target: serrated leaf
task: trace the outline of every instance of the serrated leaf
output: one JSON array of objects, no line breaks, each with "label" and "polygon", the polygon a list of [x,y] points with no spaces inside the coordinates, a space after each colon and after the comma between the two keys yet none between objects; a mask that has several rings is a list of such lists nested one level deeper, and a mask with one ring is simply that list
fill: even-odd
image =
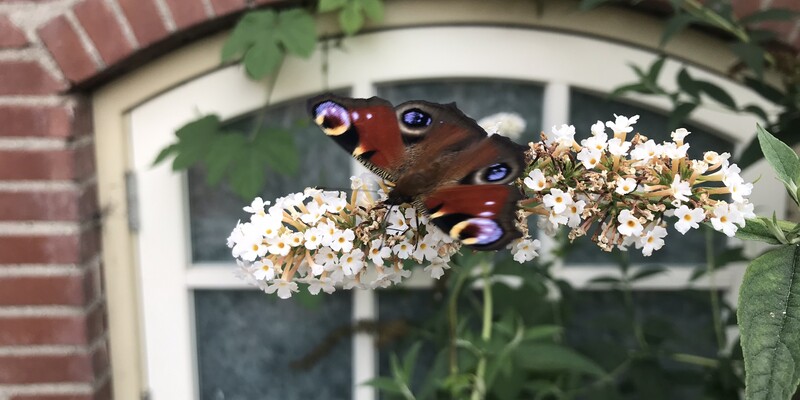
[{"label": "serrated leaf", "polygon": [[666,25],[663,30],[659,46],[664,46],[674,36],[686,28],[689,24],[698,20],[694,15],[686,13],[675,15],[667,21]]},{"label": "serrated leaf", "polygon": [[765,400],[788,399],[793,395],[800,381],[800,370],[795,362],[800,359],[800,281],[796,279],[800,266],[800,248],[796,245],[788,245],[770,251],[755,259],[747,269],[740,291],[738,317],[741,333],[741,342],[744,356],[746,375],[745,397],[749,400]]},{"label": "serrated leaf", "polygon": [[155,166],[166,160],[170,156],[178,152],[179,147],[177,143],[174,143],[162,149],[154,160],[151,166]]},{"label": "serrated leaf", "polygon": [[732,109],[736,109],[736,105],[735,101],[725,90],[718,86],[708,81],[696,80],[696,84],[699,90],[707,95],[714,100]]},{"label": "serrated leaf", "polygon": [[318,12],[322,13],[337,10],[345,6],[348,0],[320,0],[318,6]]},{"label": "serrated leaf", "polygon": [[760,79],[763,75],[765,60],[765,50],[760,46],[748,43],[737,42],[730,45],[731,49],[745,65],[754,72],[755,75]]},{"label": "serrated leaf", "polygon": [[378,22],[382,20],[384,15],[384,6],[382,0],[360,0],[363,10],[365,14],[370,20]]},{"label": "serrated leaf", "polygon": [[680,103],[671,111],[668,122],[667,130],[673,130],[681,125],[695,109],[698,104],[694,103]]},{"label": "serrated leaf", "polygon": [[795,152],[787,145],[762,128],[760,125],[757,125],[757,133],[760,146],[764,156],[775,171],[779,179],[788,187],[794,185],[790,190],[793,192],[797,190],[797,180],[800,179],[800,160]]},{"label": "serrated leaf", "polygon": [[294,54],[305,58],[309,57],[314,51],[316,43],[316,28],[313,18],[309,13],[302,9],[293,9],[279,13],[276,30],[276,35],[288,53]]},{"label": "serrated leaf", "polygon": [[225,132],[217,137],[211,145],[213,152],[209,152],[205,157],[206,173],[207,183],[211,186],[216,185],[224,176],[230,165],[244,149],[246,145],[246,140],[243,134],[236,132]]},{"label": "serrated leaf", "polygon": [[696,81],[693,79],[685,68],[682,68],[677,76],[677,80],[678,84],[682,91],[686,93],[695,98],[699,98],[700,94],[700,88],[696,85]]},{"label": "serrated leaf", "polygon": [[257,41],[246,53],[243,61],[247,72],[250,77],[254,79],[260,79],[275,70],[282,60],[283,54],[276,42],[274,37],[270,37],[265,35],[257,40]]},{"label": "serrated leaf", "polygon": [[361,385],[367,386],[371,386],[376,388],[382,391],[395,394],[401,394],[403,393],[400,386],[393,379],[385,377],[376,377],[365,382]]},{"label": "serrated leaf", "polygon": [[252,199],[259,193],[264,184],[265,172],[262,155],[257,150],[252,147],[245,147],[245,149],[231,166],[228,180],[234,192],[244,199]]},{"label": "serrated leaf", "polygon": [[358,31],[363,26],[364,20],[360,7],[360,3],[350,2],[342,10],[339,15],[339,24],[343,31],[348,35],[352,35]]},{"label": "serrated leaf", "polygon": [[543,343],[527,343],[519,346],[514,353],[515,358],[519,366],[526,369],[539,372],[561,372],[568,371],[582,373],[595,376],[605,376],[606,374],[604,370],[592,360],[569,348],[555,344]]},{"label": "serrated leaf", "polygon": [[[763,218],[746,219],[746,224],[744,228],[739,228],[736,233],[736,237],[743,240],[764,242],[770,244],[780,244],[780,242],[771,231],[767,220]],[[786,221],[778,221],[778,226],[785,232],[790,232],[794,229],[796,224]]]},{"label": "serrated leaf", "polygon": [[296,173],[300,162],[299,155],[294,143],[294,138],[291,132],[281,129],[271,128],[258,133],[254,142],[254,149],[257,149],[262,155],[264,162],[272,169],[283,174],[292,175]]},{"label": "serrated leaf", "polygon": [[765,21],[788,21],[798,17],[800,14],[796,11],[788,9],[776,8],[767,8],[769,9],[760,10],[752,13],[740,19],[740,24],[752,24]]}]

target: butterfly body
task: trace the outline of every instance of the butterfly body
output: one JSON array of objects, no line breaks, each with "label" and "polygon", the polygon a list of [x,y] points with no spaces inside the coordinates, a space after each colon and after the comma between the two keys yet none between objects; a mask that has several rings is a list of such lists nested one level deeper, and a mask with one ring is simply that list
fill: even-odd
[{"label": "butterfly body", "polygon": [[499,135],[488,135],[475,121],[465,115],[452,104],[440,104],[421,101],[406,102],[395,107],[385,100],[375,97],[367,99],[351,99],[328,94],[309,99],[309,110],[315,122],[344,149],[373,172],[395,184],[388,194],[387,204],[410,203],[429,214],[432,222],[453,237],[478,250],[491,250],[500,248],[521,235],[514,225],[516,202],[522,198],[519,190],[509,185],[524,170],[524,153],[527,148]]}]

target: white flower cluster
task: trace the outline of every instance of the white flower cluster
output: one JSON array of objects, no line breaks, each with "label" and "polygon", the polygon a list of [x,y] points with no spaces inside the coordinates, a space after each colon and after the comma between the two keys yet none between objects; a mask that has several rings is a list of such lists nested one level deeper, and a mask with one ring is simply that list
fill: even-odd
[{"label": "white flower cluster", "polygon": [[[676,230],[682,234],[708,220],[715,229],[731,236],[750,218],[754,218],[753,205],[746,200],[754,186],[744,181],[737,166],[729,163],[730,153],[705,152],[703,160],[691,160],[686,157],[689,145],[683,141],[690,132],[682,128],[671,133],[673,141],[658,144],[638,133],[629,141],[625,139],[640,116],[628,117],[615,115],[615,121],[599,121],[591,126],[591,136],[576,143],[574,126],[553,127],[550,135],[543,134],[544,143],[532,144],[532,158],[536,160],[522,182],[530,198],[527,202],[526,213],[542,215],[541,226],[550,233],[560,226],[571,227],[570,239],[583,235],[597,222],[593,238],[604,250],[611,250],[614,246],[624,249],[633,244],[646,256],[664,246],[668,221],[665,217],[677,217],[673,223]],[[732,202],[711,198],[712,195],[729,195]],[[613,139],[606,132],[607,127],[612,130]],[[714,182],[722,182],[723,186],[714,186]]]},{"label": "white flower cluster", "polygon": [[526,129],[526,122],[519,114],[504,112],[497,113],[487,116],[479,120],[478,123],[488,134],[499,134],[510,138],[511,139],[518,139]]},{"label": "white flower cluster", "polygon": [[443,275],[451,257],[461,245],[428,223],[428,219],[412,207],[401,206],[388,208],[378,201],[385,199],[387,189],[383,186],[376,190],[373,179],[352,177],[353,192],[349,200],[345,192],[310,189],[277,199],[274,204],[257,198],[243,210],[251,214],[250,221],[237,223],[227,242],[239,264],[241,276],[268,293],[276,293],[282,299],[288,298],[299,290],[299,284],[305,284],[310,293],[315,295],[322,291],[332,294],[338,286],[347,289],[385,287],[398,283],[411,275],[411,271],[402,267],[405,260],[428,264],[424,269],[437,279]]}]

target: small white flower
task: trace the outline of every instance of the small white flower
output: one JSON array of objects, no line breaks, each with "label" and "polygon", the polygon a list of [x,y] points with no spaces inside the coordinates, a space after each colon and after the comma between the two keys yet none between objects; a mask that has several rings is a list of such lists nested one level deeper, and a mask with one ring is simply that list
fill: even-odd
[{"label": "small white flower", "polygon": [[625,209],[620,212],[617,219],[618,223],[619,221],[618,230],[622,235],[627,236],[637,236],[641,235],[643,228],[641,224],[638,219],[632,214],[630,210]]},{"label": "small white flower", "polygon": [[327,247],[323,247],[315,254],[314,259],[315,263],[323,265],[326,270],[331,270],[339,261],[338,257],[334,251]]},{"label": "small white flower", "polygon": [[323,233],[318,227],[313,227],[308,229],[303,233],[304,237],[304,246],[310,250],[317,249],[321,243],[323,235]]},{"label": "small white flower", "polygon": [[673,142],[666,142],[661,146],[663,154],[669,158],[673,160],[678,160],[686,157],[689,148],[689,144],[684,144],[680,146]]},{"label": "small white flower", "polygon": [[284,256],[288,254],[291,249],[289,235],[281,235],[274,238],[268,239],[268,249],[269,253],[275,255]]},{"label": "small white flower", "polygon": [[310,280],[308,290],[313,295],[317,295],[321,290],[328,294],[335,292],[335,287],[334,287],[332,279],[328,277],[322,277],[324,278],[314,279]]},{"label": "small white flower", "polygon": [[347,204],[347,200],[343,197],[345,193],[339,192],[333,192],[338,194],[335,196],[326,196],[322,198],[325,204],[326,211],[336,214],[340,213],[345,208]]},{"label": "small white flower", "polygon": [[663,150],[660,145],[656,144],[653,140],[649,140],[644,143],[641,143],[634,148],[630,153],[631,159],[646,162],[655,157],[658,157],[662,154]]},{"label": "small white flower", "polygon": [[266,293],[271,294],[277,292],[278,297],[282,299],[287,299],[291,297],[293,292],[294,293],[298,292],[298,285],[294,282],[287,281],[282,279],[277,279],[264,290]]},{"label": "small white flower", "polygon": [[368,255],[368,257],[373,264],[380,266],[384,265],[384,260],[392,256],[391,248],[383,246],[383,240],[379,239],[374,239],[371,243],[370,249]]},{"label": "small white flower", "polygon": [[349,228],[342,231],[337,229],[332,236],[332,239],[330,244],[330,248],[335,251],[349,252],[353,247],[353,241],[355,237],[354,232]]},{"label": "small white flower", "polygon": [[543,198],[543,203],[546,207],[550,208],[557,214],[561,214],[565,210],[567,205],[572,203],[573,201],[570,194],[566,193],[559,189],[551,189],[549,194],[545,195]]},{"label": "small white flower", "polygon": [[703,154],[705,155],[704,156],[703,161],[710,165],[714,165],[718,164],[722,162],[722,159],[718,153],[713,151],[708,151]]},{"label": "small white flower", "polygon": [[752,193],[753,185],[752,183],[745,183],[742,181],[738,182],[734,182],[729,188],[731,195],[732,199],[736,202],[740,203],[746,201],[745,196],[748,196]]},{"label": "small white flower", "polygon": [[276,273],[280,272],[273,264],[272,260],[266,258],[262,258],[252,264],[253,269],[253,275],[256,279],[261,280],[268,281],[273,280],[276,275]]},{"label": "small white flower", "polygon": [[303,245],[304,241],[304,234],[301,232],[295,232],[287,235],[287,240],[290,246],[295,247],[297,247]]},{"label": "small white flower", "polygon": [[436,246],[436,242],[432,234],[428,234],[422,240],[417,243],[416,249],[413,254],[413,258],[419,262],[422,262],[426,259],[431,261],[438,256],[438,250]]},{"label": "small white flower", "polygon": [[730,237],[734,237],[737,230],[735,222],[743,218],[735,206],[731,207],[727,203],[721,202],[713,210],[713,216],[710,220],[714,229],[721,232]]},{"label": "small white flower", "polygon": [[735,164],[731,164],[721,169],[724,175],[723,182],[725,186],[729,188],[735,184],[744,182],[744,181],[740,174],[742,170]]},{"label": "small white flower", "polygon": [[348,275],[353,274],[357,274],[363,267],[364,255],[363,251],[359,249],[356,249],[351,252],[343,254],[340,259],[340,263],[345,271],[351,271]]},{"label": "small white flower", "polygon": [[282,226],[282,217],[277,217],[272,214],[254,214],[251,218],[252,223],[260,232],[263,237],[268,238],[274,238],[280,233]]},{"label": "small white flower", "polygon": [[665,242],[663,238],[667,236],[667,230],[660,226],[655,226],[646,232],[641,236],[636,244],[636,248],[642,248],[642,252],[644,256],[651,256],[653,251],[661,249]]},{"label": "small white flower", "polygon": [[440,279],[440,277],[444,275],[444,270],[449,269],[450,267],[447,262],[440,258],[435,258],[431,263],[431,264],[425,267],[424,271],[430,273],[432,278],[436,279]]},{"label": "small white flower", "polygon": [[263,237],[259,228],[251,223],[246,223],[241,226],[242,237],[241,240],[233,249],[234,256],[237,255],[246,261],[254,261],[257,257],[262,257],[268,252],[268,247],[263,242]]},{"label": "small white flower", "polygon": [[266,213],[264,207],[271,204],[269,201],[263,201],[261,197],[256,197],[251,203],[250,205],[243,208],[244,211],[249,213],[261,215],[265,215]]},{"label": "small white flower", "polygon": [[636,189],[637,185],[635,179],[631,178],[626,178],[618,177],[616,183],[616,187],[615,191],[617,194],[624,195],[632,192]]},{"label": "small white flower", "polygon": [[567,224],[570,228],[575,228],[579,226],[581,222],[581,215],[585,207],[586,203],[584,200],[580,200],[567,206],[566,211],[564,214],[568,219]]},{"label": "small white flower", "polygon": [[619,156],[626,156],[631,146],[631,142],[625,141],[621,141],[623,140],[617,138],[613,138],[608,141],[608,150],[612,155]]},{"label": "small white flower", "polygon": [[408,231],[409,227],[408,221],[404,213],[397,208],[392,208],[391,212],[387,215],[388,221],[388,225],[386,231],[394,235],[399,235],[403,234]]},{"label": "small white flower", "polygon": [[538,239],[532,240],[525,238],[517,241],[516,243],[512,244],[512,252],[514,260],[520,263],[524,263],[532,260],[539,255],[538,251],[541,247],[541,243]]},{"label": "small white flower", "polygon": [[583,165],[587,169],[591,169],[595,168],[600,161],[601,157],[601,151],[596,149],[584,148],[577,154],[577,158]]},{"label": "small white flower", "polygon": [[406,240],[404,240],[392,247],[392,251],[401,259],[408,259],[411,254],[413,250],[413,246]]},{"label": "small white flower", "polygon": [[310,201],[306,206],[307,212],[303,213],[300,217],[301,221],[309,225],[314,225],[320,220],[327,210],[327,206],[324,204],[321,205],[315,201]]},{"label": "small white flower", "polygon": [[754,205],[746,200],[742,202],[735,202],[733,205],[739,212],[742,217],[741,221],[737,222],[741,227],[745,227],[745,220],[748,219],[756,218],[756,215],[754,213]]},{"label": "small white flower", "polygon": [[526,186],[531,189],[538,192],[546,188],[547,184],[546,179],[543,173],[540,169],[533,169],[523,181]]},{"label": "small white flower", "polygon": [[686,136],[688,136],[691,132],[684,128],[679,128],[674,131],[671,134],[672,139],[677,143],[679,142],[683,142]]},{"label": "small white flower", "polygon": [[[552,209],[549,214],[547,219],[550,223],[550,227],[554,229],[561,225],[567,225],[569,221],[569,217],[564,213],[556,213]],[[550,232],[547,233],[550,235]]]},{"label": "small white flower", "polygon": [[678,209],[675,210],[674,214],[678,219],[675,225],[676,230],[683,234],[684,234],[693,228],[695,229],[699,228],[699,222],[702,222],[705,217],[705,213],[703,209],[700,208],[690,209],[685,205],[681,205]]},{"label": "small white flower", "polygon": [[518,139],[525,130],[526,128],[526,122],[519,114],[504,112],[497,113],[487,116],[479,120],[478,123],[488,134],[498,134],[506,136],[512,139]]},{"label": "small white flower", "polygon": [[686,181],[681,181],[680,175],[676,174],[670,186],[673,196],[677,201],[685,202],[689,200],[688,196],[692,195],[690,182]]},{"label": "small white flower", "polygon": [[596,123],[591,126],[590,130],[593,136],[603,137],[604,142],[607,138],[607,134],[605,133],[605,129],[606,129],[605,125],[602,121],[598,120]]},{"label": "small white flower", "polygon": [[629,133],[634,129],[630,126],[637,122],[639,118],[639,115],[636,115],[630,118],[620,115],[614,114],[615,118],[615,122],[607,121],[606,126],[611,129],[615,133]]},{"label": "small white flower", "polygon": [[562,124],[561,127],[553,126],[551,130],[551,135],[545,143],[549,145],[556,142],[559,146],[567,147],[571,147],[574,142],[575,128],[573,125]]}]

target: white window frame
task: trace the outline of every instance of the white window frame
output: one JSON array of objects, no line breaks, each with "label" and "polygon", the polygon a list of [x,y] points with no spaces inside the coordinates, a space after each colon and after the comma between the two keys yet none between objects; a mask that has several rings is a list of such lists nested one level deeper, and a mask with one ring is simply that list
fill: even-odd
[{"label": "white window frame", "polygon": [[[249,81],[239,66],[229,66],[204,75],[169,90],[133,108],[129,113],[132,169],[138,183],[138,201],[141,226],[137,236],[136,253],[140,270],[147,380],[153,400],[198,399],[198,386],[191,291],[197,289],[251,289],[231,274],[231,263],[194,265],[191,260],[186,175],[172,172],[168,165],[151,167],[157,153],[175,139],[173,132],[188,121],[212,112],[227,120],[264,106],[266,92],[263,85]],[[453,78],[508,79],[545,83],[543,127],[568,122],[570,87],[575,87],[605,93],[636,78],[624,64],[649,65],[657,56],[642,50],[591,38],[538,30],[500,27],[454,26],[410,28],[375,32],[346,39],[346,51],[330,50],[327,81],[331,88],[350,88],[354,97],[374,96],[377,83]],[[308,60],[286,59],[271,94],[273,103],[314,94],[323,90],[321,51]],[[731,135],[739,151],[749,141],[756,120],[705,107],[694,112],[692,121]],[[354,394],[356,400],[377,399],[374,389],[358,385],[377,372],[377,355],[369,334],[356,334],[353,340]],[[746,171],[746,178],[764,175],[751,200],[762,210],[783,210],[784,197],[771,195],[783,191],[768,169],[761,165]],[[730,301],[734,304],[744,266],[738,265],[696,282],[692,287],[725,289]],[[669,272],[635,284],[636,289],[678,289],[687,287],[688,267],[668,266]],[[614,267],[576,267],[557,262],[556,274],[582,289],[591,278],[618,270]],[[729,91],[737,100],[770,107],[745,89],[704,70],[688,67],[693,76],[714,82]],[[375,292],[366,290],[354,291],[352,319],[375,318],[377,310]],[[669,106],[664,100],[634,95],[629,98],[651,108],[666,110]],[[674,76],[681,65],[671,60],[664,65],[662,76]],[[409,287],[429,287],[429,279],[415,277]],[[545,255],[554,243],[543,237]],[[612,54],[616,62],[604,61]]]}]

